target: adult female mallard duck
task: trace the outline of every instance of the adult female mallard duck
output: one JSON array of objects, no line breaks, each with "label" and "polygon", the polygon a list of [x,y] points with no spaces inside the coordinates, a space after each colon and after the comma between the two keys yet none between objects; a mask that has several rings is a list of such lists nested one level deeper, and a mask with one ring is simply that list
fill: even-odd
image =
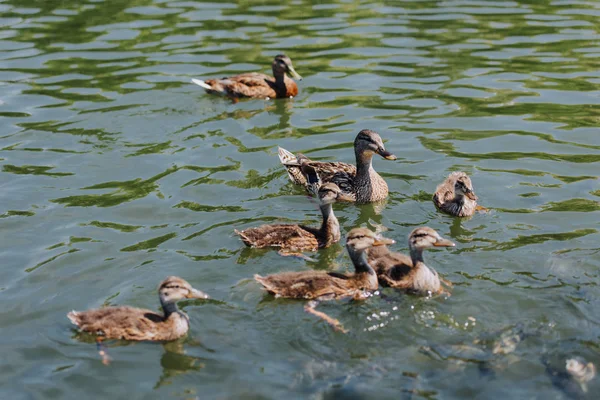
[{"label": "adult female mallard duck", "polygon": [[457,171],[451,173],[444,182],[437,186],[433,199],[434,203],[440,210],[452,215],[461,217],[472,216],[476,210],[484,208],[477,206],[478,197],[475,195],[470,177],[464,172]]},{"label": "adult female mallard duck", "polygon": [[320,248],[325,248],[340,240],[340,230],[339,223],[333,212],[332,204],[337,201],[353,201],[346,194],[342,193],[338,186],[333,183],[327,183],[319,188],[318,194],[320,202],[320,207],[323,217],[323,221],[320,228],[302,225],[292,224],[279,224],[265,225],[240,231],[236,230],[235,231],[247,246],[259,248],[268,247],[279,247],[286,250],[304,251],[303,250],[315,251]]},{"label": "adult female mallard duck", "polygon": [[189,328],[189,319],[187,315],[178,309],[176,302],[186,298],[205,299],[209,296],[194,288],[186,281],[178,277],[170,276],[161,283],[158,290],[163,313],[162,315],[149,310],[125,306],[107,307],[85,311],[72,311],[67,314],[68,319],[83,331],[106,338],[113,339],[161,341],[175,340],[185,335]]},{"label": "adult female mallard duck", "polygon": [[[365,250],[374,246],[380,246],[394,243],[394,241],[380,236],[366,228],[355,228],[350,231],[347,236],[346,246],[356,272],[352,274],[346,274],[334,272],[316,271],[284,272],[266,276],[255,275],[254,278],[270,293],[277,297],[294,298],[314,300],[328,300],[349,297],[360,299],[367,297],[365,291],[372,291],[378,289],[378,282],[376,273],[367,261]],[[319,316],[338,329],[343,330],[339,322],[314,309],[319,302],[310,302],[305,310]]]},{"label": "adult female mallard duck", "polygon": [[295,155],[280,147],[278,153],[281,162],[285,167],[292,182],[305,186],[310,193],[315,194],[318,187],[325,182],[335,182],[343,192],[351,196],[359,203],[367,203],[385,199],[388,194],[388,187],[386,181],[372,168],[372,159],[374,154],[378,154],[388,160],[395,160],[397,156],[387,151],[379,134],[371,130],[365,129],[359,132],[354,141],[354,148],[356,160],[356,166],[341,162],[325,162],[313,161],[300,153]]},{"label": "adult female mallard duck", "polygon": [[286,75],[288,74],[299,80],[303,79],[294,69],[290,58],[285,55],[281,54],[275,57],[272,64],[273,77],[257,72],[246,73],[230,77],[226,77],[219,79],[209,79],[205,81],[198,79],[192,79],[192,82],[204,88],[209,93],[219,93],[224,94],[234,99],[242,97],[259,98],[287,98],[296,96],[298,93],[298,88],[295,82]]},{"label": "adult female mallard duck", "polygon": [[410,257],[400,253],[391,252],[386,246],[368,249],[368,261],[373,267],[377,273],[379,281],[382,285],[406,290],[410,292],[423,295],[438,294],[444,293],[439,280],[449,285],[450,283],[440,278],[435,270],[426,266],[423,260],[423,250],[432,247],[454,247],[454,243],[441,237],[436,231],[428,227],[421,227],[415,229],[410,233],[408,243],[410,251]]}]

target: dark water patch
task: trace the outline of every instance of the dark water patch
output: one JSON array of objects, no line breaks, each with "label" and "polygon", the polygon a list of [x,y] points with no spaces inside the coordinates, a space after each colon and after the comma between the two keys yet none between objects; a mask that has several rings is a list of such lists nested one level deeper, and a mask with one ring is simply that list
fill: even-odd
[{"label": "dark water patch", "polygon": [[187,209],[191,211],[200,212],[213,212],[217,211],[238,212],[248,211],[242,207],[236,206],[216,206],[204,205],[189,201],[185,201],[180,203],[172,207],[177,208],[183,208]]},{"label": "dark water patch", "polygon": [[47,172],[55,168],[51,166],[41,166],[25,165],[21,166],[9,165],[4,165],[2,171],[9,173],[23,175],[38,175],[56,177],[60,177],[74,175],[73,173],[59,172]]},{"label": "dark water patch", "polygon": [[0,214],[0,218],[6,218],[16,216],[30,217],[35,215],[35,213],[31,211],[11,210],[9,210],[4,213]]},{"label": "dark water patch", "polygon": [[141,226],[127,225],[111,222],[92,221],[87,224],[83,224],[83,226],[92,226],[102,228],[106,228],[120,231],[125,233],[134,232],[143,227]]},{"label": "dark water patch", "polygon": [[143,250],[154,250],[162,244],[176,237],[177,237],[177,233],[174,232],[137,243],[133,245],[122,248],[120,251],[125,252],[129,252]]},{"label": "dark water patch", "polygon": [[551,202],[543,206],[542,207],[541,211],[566,212],[570,211],[573,212],[589,212],[600,211],[600,202],[587,199],[580,198],[576,198],[558,202]]}]

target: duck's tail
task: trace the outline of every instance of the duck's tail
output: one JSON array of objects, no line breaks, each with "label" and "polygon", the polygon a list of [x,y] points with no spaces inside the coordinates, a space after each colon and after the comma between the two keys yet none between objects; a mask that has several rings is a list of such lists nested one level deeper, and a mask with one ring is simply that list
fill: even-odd
[{"label": "duck's tail", "polygon": [[212,90],[212,87],[205,82],[205,81],[198,79],[191,78],[191,82],[207,90]]},{"label": "duck's tail", "polygon": [[299,166],[298,160],[296,156],[292,153],[281,147],[278,147],[278,155],[281,163],[285,166]]},{"label": "duck's tail", "polygon": [[245,231],[240,231],[236,229],[234,229],[234,233],[240,236],[241,239],[246,246],[252,246],[252,242],[250,238],[243,232]]},{"label": "duck's tail", "polygon": [[293,183],[306,186],[307,182],[306,178],[303,173],[301,169],[301,161],[309,159],[300,154],[297,156],[286,150],[280,147],[278,149],[278,154],[281,164],[285,166],[287,172],[290,179]]},{"label": "duck's tail", "polygon": [[67,318],[71,321],[71,323],[77,326],[79,326],[80,323],[79,312],[78,312],[74,310],[67,314]]}]

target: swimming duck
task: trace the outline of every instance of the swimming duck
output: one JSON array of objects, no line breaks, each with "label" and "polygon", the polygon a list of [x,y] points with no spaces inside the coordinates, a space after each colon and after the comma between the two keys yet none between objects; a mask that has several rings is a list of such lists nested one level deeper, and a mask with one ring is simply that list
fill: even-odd
[{"label": "swimming duck", "polygon": [[[254,278],[270,293],[277,297],[294,298],[314,300],[327,300],[351,297],[358,299],[362,299],[369,295],[366,292],[378,289],[377,275],[367,261],[365,250],[374,246],[380,246],[394,243],[394,241],[380,236],[366,228],[354,228],[347,235],[346,247],[355,268],[355,274],[346,274],[334,272],[316,271],[284,272],[266,276],[255,275]],[[343,330],[338,322],[314,310],[318,302],[310,302],[305,310],[319,316],[338,329]]]},{"label": "swimming duck", "polygon": [[162,341],[174,340],[185,335],[189,328],[189,319],[187,315],[178,309],[176,302],[186,298],[207,299],[208,295],[194,288],[182,278],[171,276],[162,281],[158,290],[163,313],[162,315],[149,310],[125,306],[109,307],[84,311],[72,311],[67,314],[68,319],[83,331],[111,339]]},{"label": "swimming duck", "polygon": [[433,199],[434,203],[440,210],[452,215],[461,217],[472,216],[475,211],[483,208],[477,206],[478,197],[475,195],[470,177],[464,172],[457,171],[451,173],[444,182],[437,186]]},{"label": "swimming duck", "polygon": [[339,223],[333,212],[332,204],[337,201],[353,201],[346,194],[342,193],[338,186],[333,183],[327,183],[319,188],[318,194],[320,202],[320,207],[323,218],[323,222],[319,228],[295,224],[279,224],[265,225],[240,231],[234,230],[241,238],[247,246],[259,248],[268,247],[279,247],[283,249],[296,250],[306,250],[315,251],[320,248],[326,248],[340,240],[340,230]]},{"label": "swimming duck", "polygon": [[[356,166],[341,162],[325,162],[313,161],[300,153],[296,155],[280,147],[278,151],[280,161],[285,167],[292,182],[304,186],[310,193],[315,194],[318,187],[325,182],[335,182],[343,192],[351,196],[359,203],[367,203],[385,199],[388,194],[388,187],[386,181],[372,168],[372,158],[375,153],[388,160],[395,160],[396,156],[386,150],[380,135],[374,131],[365,128],[359,132],[354,141],[354,148],[356,160]],[[311,168],[302,168],[307,166]]]},{"label": "swimming duck", "polygon": [[438,273],[424,264],[423,257],[423,250],[432,247],[454,247],[454,243],[441,237],[436,231],[428,227],[421,227],[415,229],[410,233],[408,243],[410,251],[410,257],[400,253],[392,252],[385,246],[368,250],[368,261],[377,272],[379,281],[383,285],[406,290],[413,293],[422,295],[439,294],[445,293],[439,281],[452,285],[448,282],[439,278]]},{"label": "swimming duck", "polygon": [[280,54],[275,57],[272,64],[273,77],[257,72],[246,73],[230,77],[226,77],[219,79],[209,79],[205,81],[198,79],[192,79],[192,82],[204,88],[209,93],[219,93],[224,94],[232,98],[248,97],[253,98],[287,98],[296,96],[298,93],[298,88],[295,82],[286,75],[288,74],[301,81],[302,77],[294,70],[290,57]]}]

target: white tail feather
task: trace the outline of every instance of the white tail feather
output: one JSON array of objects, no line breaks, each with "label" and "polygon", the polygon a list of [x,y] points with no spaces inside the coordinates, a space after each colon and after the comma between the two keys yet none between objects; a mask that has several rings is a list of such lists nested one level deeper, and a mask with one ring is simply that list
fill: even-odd
[{"label": "white tail feather", "polygon": [[68,319],[75,325],[78,326],[79,324],[77,320],[78,314],[79,314],[77,311],[73,310],[67,314]]},{"label": "white tail feather", "polygon": [[204,89],[211,90],[212,88],[202,80],[192,78],[191,81],[199,86],[203,87]]},{"label": "white tail feather", "polygon": [[299,165],[297,158],[295,155],[285,149],[278,147],[278,154],[280,161],[283,165]]}]

